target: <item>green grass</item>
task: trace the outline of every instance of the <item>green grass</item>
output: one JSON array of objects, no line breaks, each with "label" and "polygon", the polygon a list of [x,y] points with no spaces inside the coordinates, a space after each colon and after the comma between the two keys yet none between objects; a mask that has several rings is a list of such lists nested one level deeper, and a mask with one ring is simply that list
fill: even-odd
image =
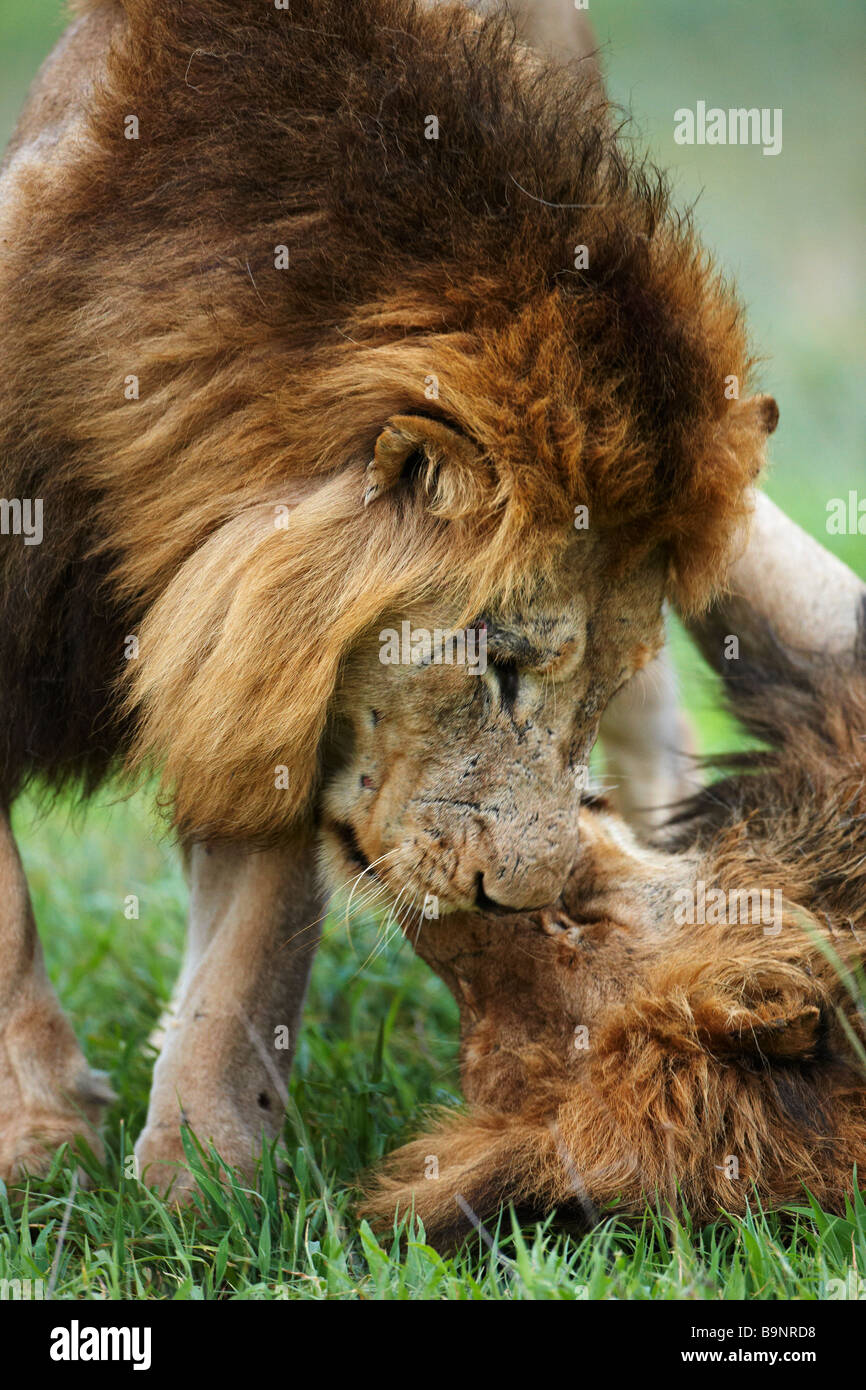
[{"label": "green grass", "polygon": [[[666,1225],[651,1211],[637,1228],[612,1219],[581,1241],[545,1229],[514,1234],[507,1214],[501,1226],[501,1260],[472,1242],[457,1260],[442,1260],[417,1237],[405,1250],[377,1244],[351,1212],[357,1174],[417,1127],[427,1105],[457,1099],[456,1012],[450,995],[408,951],[390,948],[365,966],[375,938],[372,923],[348,936],[335,920],[317,962],[291,1087],[292,1113],[279,1154],[287,1176],[279,1185],[268,1155],[257,1192],[208,1178],[200,1211],[177,1217],[126,1173],[128,1153],[143,1121],[152,1061],[147,1037],[170,993],[182,949],[186,894],[176,857],[154,831],[148,803],[139,797],[107,807],[102,799],[83,820],[61,805],[37,823],[24,805],[16,818],[50,971],[93,1065],[108,1070],[119,1099],[107,1118],[107,1164],[91,1168],[91,1187],[72,1190],[72,1166],[63,1155],[50,1182],[32,1183],[24,1210],[0,1202],[0,1279],[54,1278],[57,1297],[213,1298],[684,1299],[821,1297],[828,1280],[866,1271],[866,1212],[861,1202],[843,1221],[803,1205],[798,1211],[720,1220],[704,1230]],[[852,0],[818,8],[809,0],[735,0],[696,8],[691,0],[659,0],[651,6],[608,0],[591,11],[607,51],[611,84],[664,165],[674,165],[683,202],[699,197],[697,222],[747,299],[755,344],[765,355],[761,385],[778,396],[782,418],[773,446],[768,491],[782,506],[858,571],[866,575],[866,536],[826,537],[826,500],[863,483],[860,363],[865,294],[860,254],[863,15]],[[671,139],[673,110],[703,97],[721,105],[783,106],[786,148],[776,161],[753,150],[681,149]],[[0,7],[0,144],[5,143],[32,74],[62,26],[58,0],[2,0]],[[686,700],[706,751],[718,750],[733,737],[711,685],[678,633],[675,640]],[[130,892],[140,898],[140,920],[126,921],[122,905]]]},{"label": "green grass", "polygon": [[[866,1209],[861,1198],[841,1217],[830,1217],[808,1203],[783,1215],[760,1212],[696,1230],[687,1221],[673,1223],[648,1209],[643,1221],[627,1224],[612,1218],[581,1240],[555,1234],[548,1223],[527,1231],[505,1216],[497,1229],[494,1250],[470,1242],[455,1258],[443,1258],[425,1242],[421,1228],[378,1241],[365,1222],[354,1222],[345,1185],[329,1167],[323,1171],[307,1156],[312,1142],[301,1130],[282,1158],[288,1170],[279,1180],[266,1153],[256,1190],[241,1184],[212,1157],[189,1151],[203,1191],[198,1211],[178,1217],[138,1183],[125,1181],[118,1160],[108,1174],[93,1166],[93,1190],[74,1188],[59,1161],[53,1183],[34,1184],[24,1209],[16,1213],[0,1195],[5,1234],[0,1238],[0,1278],[43,1279],[57,1299],[430,1300],[810,1300],[826,1297],[831,1280],[849,1284],[852,1266],[862,1271],[866,1248]],[[58,1259],[58,1229],[69,1222]],[[64,1177],[70,1187],[68,1195],[56,1192]]]}]

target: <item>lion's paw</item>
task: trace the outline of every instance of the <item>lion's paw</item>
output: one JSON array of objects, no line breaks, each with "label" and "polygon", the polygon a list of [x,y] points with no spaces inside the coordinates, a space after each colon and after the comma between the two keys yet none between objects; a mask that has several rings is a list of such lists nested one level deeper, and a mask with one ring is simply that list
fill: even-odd
[{"label": "lion's paw", "polygon": [[98,1161],[102,1161],[104,1150],[98,1129],[82,1116],[56,1113],[46,1110],[26,1110],[13,1116],[0,1116],[0,1177],[10,1187],[25,1181],[28,1176],[43,1177],[50,1171],[55,1154],[61,1146],[68,1144],[73,1150],[78,1139],[84,1139]]},{"label": "lion's paw", "polygon": [[[189,1168],[179,1125],[148,1125],[135,1146],[136,1174],[147,1186],[154,1189],[170,1201],[179,1205],[188,1205],[198,1190],[196,1176]],[[224,1162],[251,1179],[254,1175],[255,1166],[252,1154],[252,1143],[235,1143],[226,1135],[222,1142],[215,1137],[214,1146]]]}]

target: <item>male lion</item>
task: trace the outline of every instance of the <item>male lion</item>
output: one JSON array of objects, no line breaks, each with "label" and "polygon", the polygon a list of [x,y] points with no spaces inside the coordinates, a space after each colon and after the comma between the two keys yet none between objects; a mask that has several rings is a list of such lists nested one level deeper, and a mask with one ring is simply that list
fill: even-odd
[{"label": "male lion", "polygon": [[422,1138],[390,1155],[366,1208],[383,1227],[413,1206],[433,1243],[447,1247],[510,1200],[527,1215],[544,1216],[553,1209],[585,1226],[607,1205],[636,1216],[657,1199],[671,1212],[684,1204],[697,1224],[712,1220],[723,1210],[744,1213],[755,1196],[766,1205],[804,1201],[807,1186],[822,1205],[843,1214],[856,1164],[862,1181],[866,1164],[866,587],[792,529],[792,553],[765,566],[760,578],[741,565],[736,600],[724,601],[695,625],[704,652],[724,677],[735,714],[768,751],[743,755],[739,769],[689,802],[652,849],[637,842],[621,819],[590,797],[581,812],[582,853],[559,899],[546,910],[509,919],[459,913],[409,932],[418,952],[446,982],[461,1006],[461,1075],[470,1110],[445,1117]]},{"label": "male lion", "polygon": [[[608,700],[660,648],[663,598],[697,610],[716,587],[777,412],[769,398],[745,396],[751,366],[739,311],[656,172],[617,139],[591,63],[560,69],[519,44],[508,20],[451,3],[430,8],[401,0],[294,0],[289,10],[253,0],[77,0],[78,18],[42,69],[7,155],[0,187],[0,490],[6,503],[0,608],[0,1175],[14,1174],[98,1115],[107,1092],[91,1075],[46,979],[7,808],[31,778],[92,793],[112,770],[157,767],[191,876],[191,943],[138,1154],[143,1167],[180,1160],[180,1113],[231,1162],[248,1167],[262,1133],[277,1133],[291,1049],[273,1050],[275,1028],[296,1031],[327,888],[372,865],[382,890],[413,904],[435,894],[440,910],[532,908],[557,896],[575,856],[580,776]],[[472,625],[490,638],[485,674],[451,664],[381,665],[379,632],[408,621],[415,630]],[[38,502],[44,535],[15,533]]]}]

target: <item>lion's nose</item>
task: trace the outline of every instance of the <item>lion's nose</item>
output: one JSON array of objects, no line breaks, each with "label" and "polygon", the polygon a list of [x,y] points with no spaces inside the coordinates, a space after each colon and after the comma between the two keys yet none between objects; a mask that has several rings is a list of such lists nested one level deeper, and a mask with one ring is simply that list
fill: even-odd
[{"label": "lion's nose", "polygon": [[563,885],[558,876],[548,872],[540,875],[530,873],[517,878],[499,876],[490,870],[478,873],[476,881],[476,905],[482,911],[502,913],[511,913],[532,911],[547,906],[558,897]]},{"label": "lion's nose", "polygon": [[556,808],[545,815],[539,812],[523,817],[507,805],[485,819],[475,818],[474,834],[469,835],[459,862],[460,891],[481,910],[493,913],[531,911],[552,905],[562,892],[578,853],[579,829],[577,819]]}]

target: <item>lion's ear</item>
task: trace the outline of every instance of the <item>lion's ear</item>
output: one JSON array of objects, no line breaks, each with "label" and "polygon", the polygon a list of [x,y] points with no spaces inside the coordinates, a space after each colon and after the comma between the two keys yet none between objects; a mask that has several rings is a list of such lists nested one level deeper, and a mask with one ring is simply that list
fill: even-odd
[{"label": "lion's ear", "polygon": [[775,432],[780,418],[779,407],[774,397],[768,394],[762,393],[749,398],[743,402],[743,406],[753,411],[764,433],[768,436]]},{"label": "lion's ear", "polygon": [[721,1054],[757,1057],[781,1061],[806,1060],[816,1053],[823,1031],[822,1013],[817,1005],[796,1000],[784,1000],[775,1005],[768,1001],[759,1008],[730,1008],[721,1001],[712,1001],[695,1014],[700,1028],[711,1051]]},{"label": "lion's ear", "polygon": [[478,450],[470,440],[446,423],[425,416],[394,416],[376,440],[373,457],[366,469],[363,502],[365,507],[399,486],[409,488],[421,484],[430,499],[432,509],[440,515],[452,517],[466,514],[477,502],[476,493],[483,480]]},{"label": "lion's ear", "polygon": [[778,405],[774,397],[766,392],[732,399],[722,422],[722,436],[725,437],[729,432],[738,435],[744,430],[756,437],[759,445],[763,445],[763,439],[774,433],[779,423],[780,413]]}]

